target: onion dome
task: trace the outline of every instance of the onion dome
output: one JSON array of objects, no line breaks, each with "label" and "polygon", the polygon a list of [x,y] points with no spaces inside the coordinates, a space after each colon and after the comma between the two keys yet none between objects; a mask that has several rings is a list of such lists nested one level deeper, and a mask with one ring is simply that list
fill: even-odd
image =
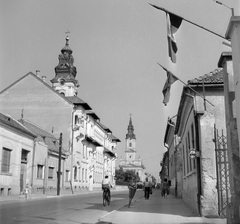
[{"label": "onion dome", "polygon": [[67,35],[66,39],[66,43],[64,48],[62,48],[61,52],[63,55],[66,51],[68,54],[72,54],[73,51],[72,50],[69,46],[68,40],[69,42],[69,38]]}]

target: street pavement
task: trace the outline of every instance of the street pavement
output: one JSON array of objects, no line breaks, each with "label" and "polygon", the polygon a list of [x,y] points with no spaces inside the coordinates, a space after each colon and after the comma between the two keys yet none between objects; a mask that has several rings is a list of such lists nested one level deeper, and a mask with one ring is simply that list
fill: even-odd
[{"label": "street pavement", "polygon": [[135,199],[129,209],[127,205],[126,205],[116,211],[114,211],[100,218],[99,224],[107,223],[118,224],[178,224],[195,224],[199,223],[204,224],[226,224],[226,219],[218,218],[208,218],[200,217],[189,208],[182,200],[169,195],[165,198],[162,198],[160,190],[154,190],[152,195],[150,197],[147,201],[144,197],[136,198]]},{"label": "street pavement", "polygon": [[[134,198],[130,207],[130,209],[127,204],[115,210],[114,210],[99,218],[97,224],[195,224],[199,223],[204,224],[226,224],[226,219],[218,218],[208,218],[200,217],[194,212],[184,203],[182,199],[175,198],[169,194],[166,198],[162,198],[160,190],[154,190],[152,195],[150,196],[149,200],[144,200],[143,193],[141,194],[142,189],[139,189],[140,193],[136,194]],[[28,200],[48,198],[55,197],[59,197],[56,195],[56,191],[52,191],[45,194],[39,193],[30,195]],[[14,196],[0,197],[0,203],[2,203],[10,201],[25,200],[24,195]],[[82,191],[74,192],[74,194],[89,194],[99,192],[99,191]],[[120,191],[125,190],[127,194],[129,190],[125,187],[119,187],[111,191]],[[72,194],[71,192],[67,191],[60,192],[60,197]]]}]

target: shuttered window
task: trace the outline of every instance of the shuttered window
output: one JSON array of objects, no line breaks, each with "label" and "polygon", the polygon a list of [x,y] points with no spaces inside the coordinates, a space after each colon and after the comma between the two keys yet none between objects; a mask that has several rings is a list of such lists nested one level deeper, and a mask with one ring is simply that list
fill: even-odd
[{"label": "shuttered window", "polygon": [[70,181],[70,171],[68,170],[66,170],[65,181],[68,181],[66,182]]},{"label": "shuttered window", "polygon": [[39,165],[38,163],[37,168],[37,178],[39,179],[43,179],[43,165]]},{"label": "shuttered window", "polygon": [[10,164],[11,154],[11,150],[7,149],[8,148],[3,148],[2,155],[2,161],[1,172],[4,173],[9,173],[10,171]]},{"label": "shuttered window", "polygon": [[53,179],[53,174],[54,168],[53,167],[49,167],[48,178],[49,179]]}]

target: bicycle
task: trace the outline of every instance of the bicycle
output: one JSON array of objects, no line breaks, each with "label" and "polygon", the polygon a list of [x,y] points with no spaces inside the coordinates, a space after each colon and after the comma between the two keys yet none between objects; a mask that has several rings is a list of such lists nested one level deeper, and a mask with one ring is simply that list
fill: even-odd
[{"label": "bicycle", "polygon": [[106,206],[106,204],[110,205],[110,198],[111,200],[110,191],[108,188],[104,188],[103,191],[103,206]]}]

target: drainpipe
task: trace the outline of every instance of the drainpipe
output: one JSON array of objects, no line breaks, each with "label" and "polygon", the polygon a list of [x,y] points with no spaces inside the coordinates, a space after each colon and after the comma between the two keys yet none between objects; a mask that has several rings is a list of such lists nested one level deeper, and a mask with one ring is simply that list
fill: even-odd
[{"label": "drainpipe", "polygon": [[178,184],[177,179],[177,152],[176,141],[176,137],[174,134],[174,155],[175,159],[174,157],[175,169],[175,196],[177,199],[178,196],[178,192],[177,194],[178,191],[178,187],[177,189],[178,185],[177,187]]},{"label": "drainpipe", "polygon": [[33,190],[33,186],[34,172],[34,168],[35,164],[34,166],[35,159],[35,155],[36,147],[37,138],[35,138],[34,141],[33,149],[32,162],[32,166],[31,181],[31,187]]},{"label": "drainpipe", "polygon": [[[197,179],[197,194],[198,212],[200,216],[202,216],[201,211],[201,197],[202,193],[201,170],[201,163],[200,156],[198,156],[194,159],[196,159]],[[200,154],[201,145],[199,140],[201,137],[200,130],[199,132],[200,126],[200,117],[205,113],[203,112],[196,112],[195,117],[196,136],[196,152],[198,152]]]},{"label": "drainpipe", "polygon": [[72,193],[73,194],[74,194],[73,189],[72,182],[73,184],[73,149],[74,133],[74,129],[73,131],[74,123],[74,114],[76,111],[76,106],[74,105],[72,113],[72,122],[71,127],[72,137],[71,152],[71,176],[70,180],[71,184],[70,182]]}]

